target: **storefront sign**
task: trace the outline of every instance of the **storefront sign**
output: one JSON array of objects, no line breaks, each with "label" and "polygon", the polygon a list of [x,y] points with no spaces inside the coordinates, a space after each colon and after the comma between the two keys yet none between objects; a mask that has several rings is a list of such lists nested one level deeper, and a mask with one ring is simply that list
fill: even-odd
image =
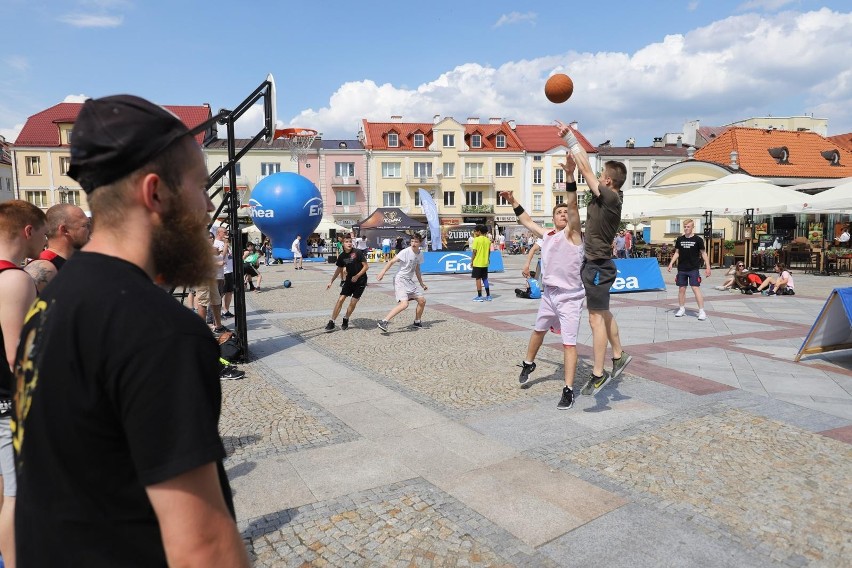
[{"label": "storefront sign", "polygon": [[495,221],[504,223],[515,222],[517,218],[513,215],[496,215],[494,218]]},{"label": "storefront sign", "polygon": [[448,226],[453,225],[457,225],[461,223],[461,219],[457,218],[440,218],[440,224]]},{"label": "storefront sign", "polygon": [[487,221],[486,217],[478,216],[476,217],[463,217],[464,223],[482,224],[486,224],[488,222]]}]

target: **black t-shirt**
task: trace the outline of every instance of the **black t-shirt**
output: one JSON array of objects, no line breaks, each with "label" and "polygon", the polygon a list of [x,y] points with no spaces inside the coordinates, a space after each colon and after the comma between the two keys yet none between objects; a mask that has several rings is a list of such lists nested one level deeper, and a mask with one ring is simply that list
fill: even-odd
[{"label": "black t-shirt", "polygon": [[621,193],[603,185],[599,185],[600,195],[593,198],[587,208],[587,217],[585,235],[585,259],[596,260],[610,259],[612,255],[612,242],[619,227],[622,208],[622,200]]},{"label": "black t-shirt", "polygon": [[[351,282],[351,278],[360,272],[363,268],[363,264],[367,262],[366,256],[362,250],[358,249],[353,249],[349,253],[343,252],[339,255],[336,262],[336,266],[341,267],[345,267],[346,271],[346,280]],[[365,274],[358,280],[366,279],[366,272]]]},{"label": "black t-shirt", "polygon": [[16,431],[18,488],[15,524],[18,562],[23,566],[58,566],[72,564],[83,566],[166,566],[159,525],[144,488],[216,461],[225,500],[233,514],[232,495],[221,462],[225,454],[217,429],[221,402],[217,343],[203,321],[155,285],[140,268],[121,259],[82,251],[70,259],[42,294],[24,325],[15,368],[21,394],[16,409]]},{"label": "black t-shirt", "polygon": [[694,234],[690,237],[682,235],[676,238],[675,243],[675,248],[678,253],[678,261],[677,270],[683,272],[692,271],[700,269],[702,260],[701,253],[704,249],[704,242],[701,236]]}]

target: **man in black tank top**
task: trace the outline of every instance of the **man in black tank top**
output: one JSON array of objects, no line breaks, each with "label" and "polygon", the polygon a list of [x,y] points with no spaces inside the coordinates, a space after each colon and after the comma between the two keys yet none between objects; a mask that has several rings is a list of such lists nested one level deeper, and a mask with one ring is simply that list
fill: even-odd
[{"label": "man in black tank top", "polygon": [[91,230],[91,221],[82,209],[75,205],[65,203],[55,205],[47,210],[47,248],[40,252],[37,259],[29,263],[25,268],[35,281],[40,293],[70,257],[88,242]]}]

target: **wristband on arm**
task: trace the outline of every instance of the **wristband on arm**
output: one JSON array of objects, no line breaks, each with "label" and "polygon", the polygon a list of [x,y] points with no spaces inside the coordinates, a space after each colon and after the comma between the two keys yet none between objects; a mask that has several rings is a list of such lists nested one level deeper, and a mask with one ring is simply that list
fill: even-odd
[{"label": "wristband on arm", "polygon": [[524,213],[524,209],[520,204],[513,208],[515,215],[518,216],[519,216]]},{"label": "wristband on arm", "polygon": [[569,192],[577,192],[577,183],[575,182],[569,182],[567,183],[566,184],[566,191]]}]

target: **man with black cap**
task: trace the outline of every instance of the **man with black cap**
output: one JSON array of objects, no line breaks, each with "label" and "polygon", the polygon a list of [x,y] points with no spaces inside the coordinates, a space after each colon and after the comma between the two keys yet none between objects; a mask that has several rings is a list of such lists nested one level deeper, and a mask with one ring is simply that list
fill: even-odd
[{"label": "man with black cap", "polygon": [[13,429],[19,484],[16,520],[18,560],[23,566],[57,566],[69,563],[87,566],[248,566],[247,554],[235,524],[231,494],[222,464],[225,452],[217,430],[221,401],[217,343],[203,321],[177,303],[163,288],[169,285],[196,285],[214,271],[206,229],[213,206],[206,192],[207,171],[200,148],[185,125],[167,110],[138,97],[120,95],[85,101],[75,124],[69,174],[86,191],[97,229],[88,244],[67,263],[28,314],[16,357],[17,400]]}]

